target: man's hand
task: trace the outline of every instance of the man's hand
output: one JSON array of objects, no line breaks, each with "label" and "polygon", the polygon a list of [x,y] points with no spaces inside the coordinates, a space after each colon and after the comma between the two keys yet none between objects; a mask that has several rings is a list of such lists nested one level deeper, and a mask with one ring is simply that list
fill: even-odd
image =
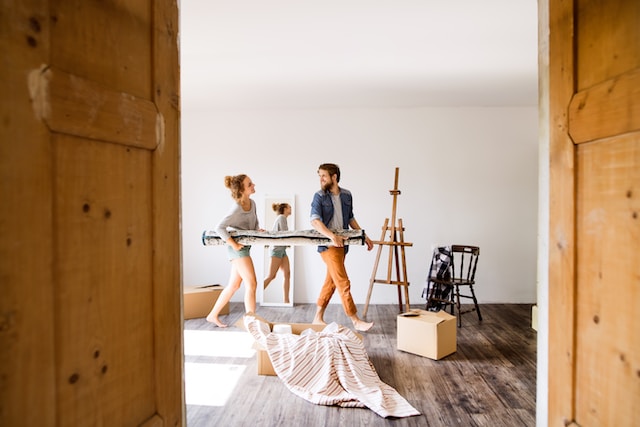
[{"label": "man's hand", "polygon": [[373,243],[369,237],[365,235],[365,243],[367,247],[367,250],[370,251],[373,249]]},{"label": "man's hand", "polygon": [[331,238],[332,242],[335,247],[343,247],[344,245],[344,243],[347,239],[347,237],[335,234],[334,232],[333,235]]}]

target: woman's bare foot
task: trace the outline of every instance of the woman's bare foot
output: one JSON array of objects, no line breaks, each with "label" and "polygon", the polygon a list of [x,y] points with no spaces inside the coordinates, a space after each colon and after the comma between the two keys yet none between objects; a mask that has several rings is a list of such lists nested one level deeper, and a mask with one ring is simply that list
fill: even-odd
[{"label": "woman's bare foot", "polygon": [[326,322],[322,319],[324,318],[316,316],[313,321],[312,323],[315,324],[322,325],[326,325]]},{"label": "woman's bare foot", "polygon": [[209,314],[206,318],[207,322],[213,323],[219,327],[221,328],[225,328],[228,326],[227,325],[221,322],[218,318],[218,316],[215,316],[211,314]]},{"label": "woman's bare foot", "polygon": [[372,327],[374,323],[372,322],[366,322],[362,320],[358,319],[354,319],[353,322],[354,328],[358,331],[363,332],[367,331]]}]

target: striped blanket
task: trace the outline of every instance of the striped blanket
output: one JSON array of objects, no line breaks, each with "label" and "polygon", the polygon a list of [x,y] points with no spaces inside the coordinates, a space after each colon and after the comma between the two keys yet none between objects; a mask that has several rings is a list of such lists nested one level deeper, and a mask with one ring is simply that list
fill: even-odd
[{"label": "striped blanket", "polygon": [[299,335],[272,333],[268,324],[250,315],[244,315],[245,327],[262,346],[266,348],[276,373],[290,391],[310,402],[323,405],[335,405],[343,407],[367,407],[382,417],[404,417],[420,415],[395,389],[381,381],[367,354],[362,341],[349,329],[334,323],[328,325],[320,333],[308,328]]}]

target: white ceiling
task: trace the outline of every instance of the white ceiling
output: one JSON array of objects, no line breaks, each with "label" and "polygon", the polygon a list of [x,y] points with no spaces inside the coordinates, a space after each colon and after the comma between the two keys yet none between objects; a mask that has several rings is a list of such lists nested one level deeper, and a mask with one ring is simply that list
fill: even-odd
[{"label": "white ceiling", "polygon": [[201,0],[180,0],[180,36],[182,99],[183,108],[277,108],[382,107],[530,105],[537,104],[537,0]]}]

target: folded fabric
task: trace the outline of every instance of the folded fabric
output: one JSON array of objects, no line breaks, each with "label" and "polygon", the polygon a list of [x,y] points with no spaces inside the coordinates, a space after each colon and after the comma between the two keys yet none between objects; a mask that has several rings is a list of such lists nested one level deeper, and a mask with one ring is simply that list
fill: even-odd
[{"label": "folded fabric", "polygon": [[299,335],[291,334],[276,334],[271,332],[268,324],[247,314],[244,319],[246,328],[259,343],[264,346],[269,355],[275,372],[290,391],[310,402],[323,405],[335,405],[343,407],[367,407],[383,417],[404,417],[420,415],[394,388],[381,381],[367,354],[362,341],[349,329],[334,323],[329,324],[320,333],[308,328]]}]

